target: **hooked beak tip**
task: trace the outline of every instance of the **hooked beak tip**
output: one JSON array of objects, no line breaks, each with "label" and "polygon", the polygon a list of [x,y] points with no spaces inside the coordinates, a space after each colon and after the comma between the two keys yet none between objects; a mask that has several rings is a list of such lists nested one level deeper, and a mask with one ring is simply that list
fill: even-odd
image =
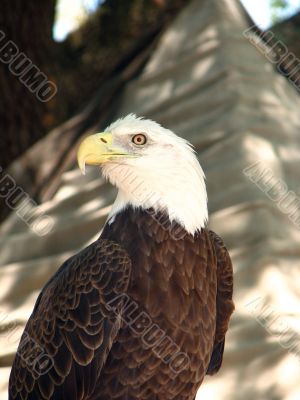
[{"label": "hooked beak tip", "polygon": [[79,168],[82,174],[85,175],[86,173],[86,165],[85,160],[82,160],[79,164]]}]

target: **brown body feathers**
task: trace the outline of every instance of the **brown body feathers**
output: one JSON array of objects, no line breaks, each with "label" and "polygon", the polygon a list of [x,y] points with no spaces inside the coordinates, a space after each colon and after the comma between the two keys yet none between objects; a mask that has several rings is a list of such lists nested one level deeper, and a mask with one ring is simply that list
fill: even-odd
[{"label": "brown body feathers", "polygon": [[221,239],[212,232],[204,229],[194,235],[186,234],[179,238],[173,238],[171,232],[160,224],[157,218],[145,211],[129,208],[117,214],[111,225],[107,223],[102,234],[98,240],[65,262],[44,288],[39,296],[32,314],[25,328],[11,372],[9,390],[9,399],[100,400],[190,400],[195,399],[196,393],[205,375],[217,372],[221,365],[224,347],[225,335],[234,306],[232,300],[232,267],[229,255]]}]

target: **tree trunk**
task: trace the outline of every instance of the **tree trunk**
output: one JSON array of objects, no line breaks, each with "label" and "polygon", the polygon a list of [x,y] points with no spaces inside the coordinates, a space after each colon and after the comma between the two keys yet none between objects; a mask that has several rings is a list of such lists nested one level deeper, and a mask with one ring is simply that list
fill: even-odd
[{"label": "tree trunk", "polygon": [[51,99],[42,93],[48,84],[55,90],[52,63],[48,60],[53,60],[54,44],[52,37],[52,30],[55,8],[55,0],[46,0],[40,1],[2,0],[1,4],[0,23],[0,85],[1,89],[0,104],[0,120],[1,128],[0,153],[1,167],[4,168],[36,141],[43,136],[48,129],[53,126],[54,120],[53,112],[55,104],[55,96]]}]

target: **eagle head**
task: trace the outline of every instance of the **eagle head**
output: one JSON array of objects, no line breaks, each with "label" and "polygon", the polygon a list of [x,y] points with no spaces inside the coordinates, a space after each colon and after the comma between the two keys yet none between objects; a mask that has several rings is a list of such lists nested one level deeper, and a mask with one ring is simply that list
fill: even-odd
[{"label": "eagle head", "polygon": [[208,216],[205,177],[191,144],[168,129],[149,119],[144,119],[133,114],[129,114],[125,117],[119,119],[107,127],[104,132],[94,134],[83,139],[79,146],[77,156],[79,167],[84,174],[86,165],[100,165],[104,176],[114,185],[118,188],[118,194],[109,216],[111,221],[117,213],[129,206],[166,212],[170,220],[179,223],[189,233],[193,234],[205,226]]}]

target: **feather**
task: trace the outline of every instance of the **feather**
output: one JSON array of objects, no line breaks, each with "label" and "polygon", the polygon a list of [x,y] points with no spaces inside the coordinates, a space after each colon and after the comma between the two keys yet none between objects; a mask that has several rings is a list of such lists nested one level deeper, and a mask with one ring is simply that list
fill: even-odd
[{"label": "feather", "polygon": [[[129,207],[116,215],[113,223],[106,225],[99,239],[78,254],[67,260],[43,289],[28,323],[11,371],[9,389],[9,399],[98,400],[116,399],[153,400],[159,398],[170,399],[194,400],[198,389],[205,375],[217,372],[221,365],[224,350],[225,336],[233,309],[232,294],[232,267],[229,255],[221,239],[214,233],[203,228],[194,235],[188,234],[177,240],[158,222],[169,218],[161,213],[155,219],[152,213]],[[41,374],[33,370],[34,357],[41,353],[49,355],[53,364]]]}]

